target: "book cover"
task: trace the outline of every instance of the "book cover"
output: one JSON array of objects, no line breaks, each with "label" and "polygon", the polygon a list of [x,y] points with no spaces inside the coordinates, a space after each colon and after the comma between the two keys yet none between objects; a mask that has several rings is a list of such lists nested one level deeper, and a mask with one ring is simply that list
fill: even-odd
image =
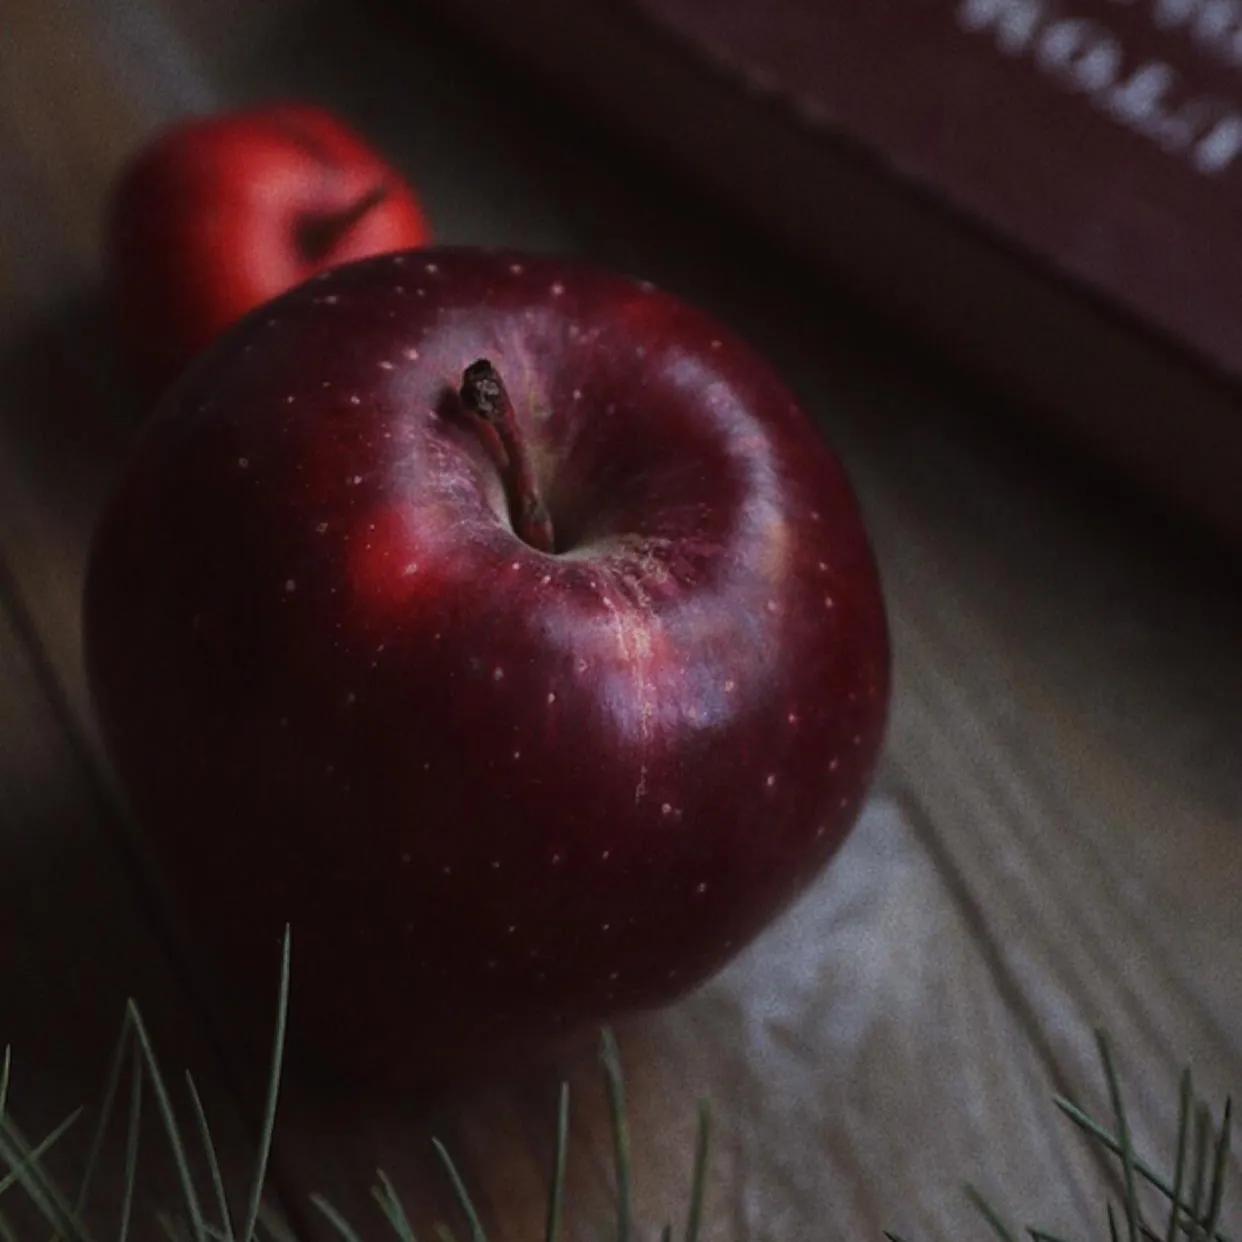
[{"label": "book cover", "polygon": [[445,11],[748,211],[887,315],[908,324],[1042,420],[1223,529],[1242,534],[1242,255],[1233,227],[1242,203],[1242,0],[764,0],[581,0],[572,6],[556,0],[445,0]]}]

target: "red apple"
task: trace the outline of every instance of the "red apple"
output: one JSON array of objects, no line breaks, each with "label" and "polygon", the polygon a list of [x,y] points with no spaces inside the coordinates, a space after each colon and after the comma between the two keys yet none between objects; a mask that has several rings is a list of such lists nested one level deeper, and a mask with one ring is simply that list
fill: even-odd
[{"label": "red apple", "polygon": [[426,243],[429,233],[417,198],[398,173],[349,128],[320,107],[288,104],[186,122],[163,133],[137,156],[117,187],[110,227],[111,264],[118,300],[119,326],[142,375],[170,379],[192,356],[245,313],[331,265]]},{"label": "red apple", "polygon": [[825,865],[855,817],[880,746],[888,688],[887,630],[876,573],[854,497],[839,464],[771,367],[716,322],[652,286],[555,259],[445,248],[379,258],[329,272],[253,315],[220,342],[165,399],[96,535],[85,602],[90,681],[115,764],[169,871],[191,929],[236,991],[271,999],[271,944],[291,919],[296,943],[294,1045],[340,1073],[414,1079],[576,1023],[669,1000],[711,974],[752,938]]}]

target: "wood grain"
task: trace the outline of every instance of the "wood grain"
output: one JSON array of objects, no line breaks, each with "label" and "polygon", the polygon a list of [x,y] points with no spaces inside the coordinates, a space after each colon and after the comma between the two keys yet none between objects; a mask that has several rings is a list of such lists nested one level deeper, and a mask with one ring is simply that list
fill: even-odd
[{"label": "wood grain", "polygon": [[[3,846],[25,982],[3,994],[28,1029],[63,1020],[101,1055],[107,1038],[85,1011],[120,988],[155,992],[180,1012],[194,1012],[135,884],[92,734],[79,654],[77,601],[89,527],[142,413],[108,347],[95,235],[116,165],[157,124],[185,110],[277,93],[305,93],[340,109],[387,147],[423,190],[442,239],[582,251],[659,280],[718,310],[759,343],[810,399],[856,477],[877,540],[895,632],[897,688],[887,768],[857,830],[833,867],[788,916],[714,982],[680,1005],[620,1024],[635,1138],[638,1204],[645,1222],[682,1212],[696,1097],[710,1094],[722,1117],[708,1236],[715,1240],[871,1236],[891,1227],[914,1239],[958,1236],[969,1217],[956,1188],[968,1176],[1025,1215],[1077,1237],[1098,1222],[1100,1168],[1047,1104],[1052,1086],[1070,1088],[1104,1111],[1090,1028],[1109,1025],[1128,1075],[1140,1144],[1166,1159],[1177,1064],[1192,1056],[1213,1093],[1242,1080],[1240,949],[1242,665],[1242,603],[1225,558],[1048,448],[1002,434],[993,402],[907,356],[878,328],[856,325],[850,305],[676,181],[496,71],[472,82],[462,44],[382,11],[369,19],[344,6],[284,6],[248,23],[248,5],[215,22],[200,4],[9,0],[6,36],[19,53],[0,60],[0,488],[7,616],[30,619],[0,635]],[[364,1194],[376,1164],[392,1173],[422,1224],[454,1212],[427,1145],[433,1132],[450,1142],[500,1240],[539,1236],[558,1076],[574,1087],[573,1238],[608,1237],[611,1144],[590,1035],[448,1102],[323,1100],[290,1088],[278,1152],[280,1185],[313,1234],[328,1231],[305,1206],[310,1190],[324,1190],[372,1236],[380,1220]],[[96,944],[40,915],[67,900],[46,887],[69,824],[99,885],[85,927],[116,922]],[[78,1054],[47,1047],[48,1100],[58,1103]],[[68,1017],[47,981],[73,969],[82,980]],[[35,675],[45,654],[54,683]]]}]

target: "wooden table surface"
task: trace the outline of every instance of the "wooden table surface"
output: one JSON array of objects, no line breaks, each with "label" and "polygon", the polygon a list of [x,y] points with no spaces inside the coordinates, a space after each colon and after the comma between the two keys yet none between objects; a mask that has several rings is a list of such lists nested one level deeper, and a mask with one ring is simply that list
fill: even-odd
[{"label": "wooden table surface", "polygon": [[[159,125],[188,112],[289,92],[336,106],[392,154],[424,192],[440,239],[580,252],[650,277],[715,309],[761,345],[802,392],[849,464],[874,532],[895,634],[896,692],[885,766],[856,830],[831,868],[795,909],[717,979],[671,1009],[622,1021],[640,1217],[655,1224],[684,1203],[696,1098],[712,1096],[720,1121],[706,1238],[728,1240],[982,1236],[958,1189],[970,1177],[1021,1218],[1076,1237],[1098,1232],[1105,1171],[1048,1104],[1056,1087],[1108,1112],[1094,1061],[1093,1024],[1111,1029],[1129,1087],[1136,1143],[1167,1164],[1180,1062],[1191,1058],[1211,1099],[1242,1082],[1242,602],[1238,553],[1175,525],[1056,447],[1015,431],[1012,411],[923,360],[737,221],[557,104],[479,66],[455,34],[353,5],[194,0],[0,0],[0,1037],[14,1041],[13,1112],[34,1131],[95,1091],[125,996],[137,995],[168,1066],[190,1065],[203,1088],[233,1181],[249,1156],[256,1100],[240,1097],[212,1042],[196,983],[167,934],[94,734],[79,648],[79,595],[88,532],[145,411],[111,353],[99,255],[100,216],[119,163]],[[326,1234],[306,1195],[322,1189],[373,1238],[383,1222],[366,1195],[374,1167],[385,1166],[423,1220],[457,1218],[427,1149],[433,1131],[452,1145],[498,1240],[539,1238],[557,1077],[573,1083],[572,1238],[608,1238],[609,1139],[590,1035],[428,1114],[412,1101],[323,1105],[289,1085],[279,1130],[272,1198],[306,1234]],[[168,1171],[151,1142],[149,1190],[164,1193]]]}]

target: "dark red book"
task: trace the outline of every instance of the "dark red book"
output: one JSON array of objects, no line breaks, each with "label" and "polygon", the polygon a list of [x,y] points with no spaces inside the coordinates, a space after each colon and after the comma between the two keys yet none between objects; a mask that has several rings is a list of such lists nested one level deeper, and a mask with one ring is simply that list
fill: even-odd
[{"label": "dark red book", "polygon": [[734,200],[885,312],[901,319],[1099,454],[1229,531],[1242,535],[1242,251],[1233,228],[1242,213],[1242,0],[609,0],[438,0],[443,9]]}]

